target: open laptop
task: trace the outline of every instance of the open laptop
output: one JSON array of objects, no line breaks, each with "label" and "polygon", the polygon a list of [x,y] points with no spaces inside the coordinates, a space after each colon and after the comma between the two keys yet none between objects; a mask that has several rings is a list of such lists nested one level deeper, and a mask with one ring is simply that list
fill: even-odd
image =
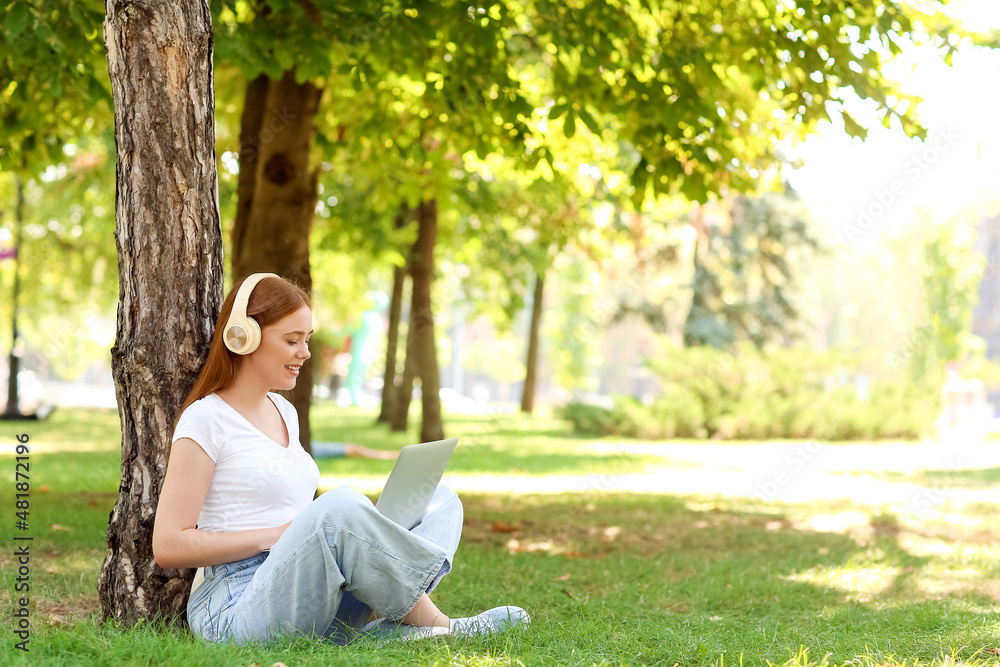
[{"label": "open laptop", "polygon": [[[443,440],[405,446],[401,449],[375,507],[384,515],[409,531],[421,521],[437,488],[457,443],[457,438]],[[192,592],[204,582],[204,567],[198,567],[192,585]]]},{"label": "open laptop", "polygon": [[401,449],[375,507],[385,516],[408,530],[417,525],[422,519],[437,488],[458,441],[457,437],[443,440],[405,446]]}]

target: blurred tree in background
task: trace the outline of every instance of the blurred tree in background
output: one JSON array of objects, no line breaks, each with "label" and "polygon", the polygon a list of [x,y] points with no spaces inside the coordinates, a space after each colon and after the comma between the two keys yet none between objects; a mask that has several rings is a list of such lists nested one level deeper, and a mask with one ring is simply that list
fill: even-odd
[{"label": "blurred tree in background", "polygon": [[[853,93],[873,104],[874,119],[919,136],[915,101],[882,75],[882,65],[909,43],[936,43],[947,59],[967,33],[934,2],[919,7],[884,0],[831,7],[742,0],[723,10],[709,0],[623,8],[602,2],[573,5],[544,1],[437,5],[226,0],[212,5],[216,34],[217,149],[224,236],[239,271],[269,269],[250,257],[293,267],[315,290],[318,322],[342,330],[365,308],[364,294],[375,285],[393,294],[394,324],[385,347],[384,385],[391,388],[407,373],[402,334],[420,329],[405,322],[417,309],[446,324],[451,303],[461,301],[508,327],[528,304],[534,305],[525,335],[522,408],[530,411],[539,366],[551,375],[565,349],[546,360],[545,322],[551,311],[563,338],[572,336],[557,310],[579,298],[572,283],[550,273],[565,253],[599,268],[592,311],[582,326],[594,337],[632,320],[690,344],[791,343],[793,321],[819,315],[829,344],[842,343],[852,320],[842,294],[821,308],[807,290],[792,291],[797,255],[812,248],[809,228],[795,226],[802,216],[760,192],[777,186],[783,147],[829,117],[840,117],[849,133],[863,136],[866,122],[852,117],[845,104]],[[100,177],[78,156],[99,153],[110,115],[98,2],[64,3],[30,0],[7,5],[2,23],[0,169],[23,168],[29,199],[61,163],[67,169],[62,193],[87,210],[77,225],[28,206],[29,218],[53,239],[28,238],[37,250],[93,243],[98,250],[61,264],[47,285],[60,284],[26,303],[23,320],[36,350],[57,350],[44,310],[95,302],[106,317],[114,292],[100,266],[111,245],[94,196],[110,196],[110,174]],[[462,269],[462,289],[421,288],[422,304],[403,303],[419,205],[434,201],[437,267],[424,277]],[[691,202],[734,210],[716,229],[687,214]],[[424,358],[436,360],[442,329],[421,341]],[[297,92],[308,91],[310,103],[298,111],[289,106]],[[427,427],[436,430],[441,419],[430,404]],[[61,363],[53,371],[76,374],[82,365]],[[88,195],[71,195],[70,183],[86,183]],[[582,372],[559,372],[562,382],[575,382]],[[627,282],[612,274],[632,266]],[[618,290],[606,301],[597,296],[604,289]],[[67,298],[52,306],[53,290]]]},{"label": "blurred tree in background", "polygon": [[694,215],[693,220],[697,233],[694,255],[694,273],[691,304],[684,327],[684,345],[710,345],[723,349],[740,340],[749,340],[759,349],[772,342],[788,344],[793,340],[800,312],[793,301],[799,276],[817,245],[808,221],[808,212],[791,191],[781,194],[767,194],[757,198],[742,196],[735,199],[727,210],[716,216]]}]

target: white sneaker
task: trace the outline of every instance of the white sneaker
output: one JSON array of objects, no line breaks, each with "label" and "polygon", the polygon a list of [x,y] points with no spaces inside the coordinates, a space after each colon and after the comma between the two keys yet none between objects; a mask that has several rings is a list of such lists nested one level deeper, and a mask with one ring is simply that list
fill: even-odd
[{"label": "white sneaker", "polygon": [[370,636],[381,642],[399,642],[420,640],[450,634],[449,628],[442,626],[415,626],[403,624],[385,619],[378,619],[365,625],[362,629],[362,636]]},{"label": "white sneaker", "polygon": [[468,637],[505,632],[515,628],[523,628],[530,623],[530,616],[524,609],[514,606],[504,606],[491,609],[472,617],[451,619],[451,635],[459,637]]}]

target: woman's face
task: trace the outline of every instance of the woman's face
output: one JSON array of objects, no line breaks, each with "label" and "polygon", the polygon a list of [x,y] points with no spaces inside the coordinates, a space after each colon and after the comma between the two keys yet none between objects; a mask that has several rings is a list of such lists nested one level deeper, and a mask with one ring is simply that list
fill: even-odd
[{"label": "woman's face", "polygon": [[262,329],[262,339],[258,349],[246,358],[248,369],[266,383],[269,389],[294,389],[302,365],[311,355],[307,346],[313,331],[311,310],[304,304],[300,309],[280,320]]}]

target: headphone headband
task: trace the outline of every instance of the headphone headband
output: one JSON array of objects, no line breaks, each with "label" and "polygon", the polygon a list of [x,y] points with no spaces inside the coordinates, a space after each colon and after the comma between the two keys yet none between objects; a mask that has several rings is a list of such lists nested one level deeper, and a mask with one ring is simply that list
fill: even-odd
[{"label": "headphone headband", "polygon": [[273,273],[254,273],[244,279],[235,298],[230,316],[224,328],[224,343],[229,350],[238,355],[247,355],[256,350],[261,341],[261,333],[258,323],[247,315],[247,307],[250,296],[255,286],[263,279],[269,277],[281,278]]}]

